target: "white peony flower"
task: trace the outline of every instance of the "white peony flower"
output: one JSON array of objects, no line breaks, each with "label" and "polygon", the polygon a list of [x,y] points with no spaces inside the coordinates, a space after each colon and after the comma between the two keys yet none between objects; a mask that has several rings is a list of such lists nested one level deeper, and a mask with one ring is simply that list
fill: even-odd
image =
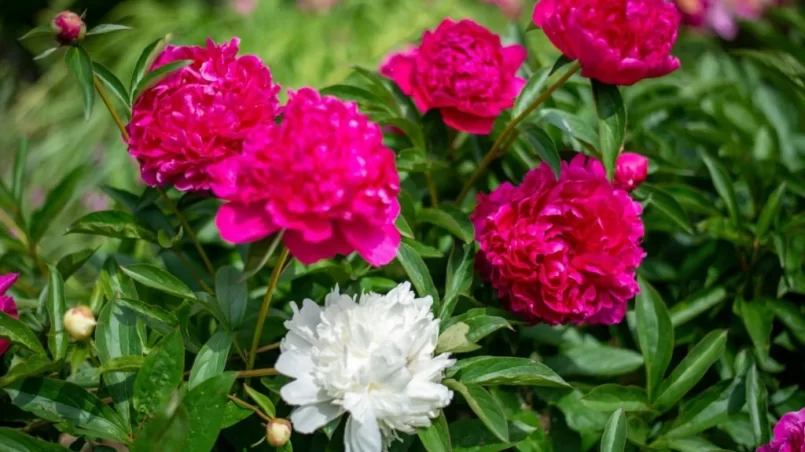
[{"label": "white peony flower", "polygon": [[445,369],[456,363],[446,354],[433,357],[439,333],[439,320],[435,320],[430,310],[432,303],[431,297],[415,298],[409,283],[403,283],[385,295],[371,293],[363,294],[358,302],[352,297],[340,294],[337,288],[326,297],[324,309],[311,300],[305,300],[301,310],[293,303],[294,317],[285,323],[288,332],[281,344],[281,354],[275,366],[279,372],[296,380],[282,387],[281,396],[289,404],[298,406],[291,415],[293,426],[300,433],[312,433],[344,413],[349,413],[345,434],[346,452],[381,452],[397,437],[397,431],[413,434],[418,427],[426,427],[452,399],[452,392],[441,383]]}]

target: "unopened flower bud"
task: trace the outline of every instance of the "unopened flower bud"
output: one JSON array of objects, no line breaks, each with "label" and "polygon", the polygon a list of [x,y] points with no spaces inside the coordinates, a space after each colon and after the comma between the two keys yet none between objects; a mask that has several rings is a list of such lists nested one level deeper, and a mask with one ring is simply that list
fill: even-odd
[{"label": "unopened flower bud", "polygon": [[648,171],[648,159],[641,155],[627,152],[620,155],[616,162],[614,182],[615,187],[630,192],[638,187],[646,180]]},{"label": "unopened flower bud", "polygon": [[277,448],[285,445],[291,439],[292,429],[291,422],[286,419],[280,418],[273,418],[268,424],[266,428],[266,435],[268,443],[273,447]]},{"label": "unopened flower bud", "polygon": [[80,16],[70,11],[63,11],[54,17],[51,23],[51,28],[56,34],[56,40],[62,45],[68,45],[77,40],[83,39],[86,33],[86,25]]},{"label": "unopened flower bud", "polygon": [[72,338],[80,341],[89,338],[92,334],[97,323],[94,315],[91,309],[85,306],[78,306],[69,310],[65,313],[63,320],[64,327]]}]

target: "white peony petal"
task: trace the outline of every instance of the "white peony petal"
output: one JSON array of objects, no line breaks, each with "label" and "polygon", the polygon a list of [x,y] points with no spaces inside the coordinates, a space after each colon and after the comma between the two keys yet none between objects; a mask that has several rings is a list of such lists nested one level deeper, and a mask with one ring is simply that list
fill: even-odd
[{"label": "white peony petal", "polygon": [[314,383],[313,379],[308,374],[300,377],[296,380],[283,386],[280,391],[281,396],[285,402],[291,405],[307,405],[330,400],[325,391]]},{"label": "white peony petal", "polygon": [[358,419],[353,415],[347,420],[344,440],[345,448],[345,452],[382,452],[382,440],[380,430],[376,419],[371,411],[365,412],[362,419]]},{"label": "white peony petal", "polygon": [[314,432],[342,414],[343,410],[340,406],[327,402],[317,403],[317,404],[301,406],[293,411],[290,416],[294,429],[299,432],[305,434],[310,434]]},{"label": "white peony petal", "polygon": [[314,368],[314,364],[310,354],[299,351],[286,351],[281,353],[275,365],[275,369],[280,373],[286,376],[294,378],[301,378],[310,375]]}]

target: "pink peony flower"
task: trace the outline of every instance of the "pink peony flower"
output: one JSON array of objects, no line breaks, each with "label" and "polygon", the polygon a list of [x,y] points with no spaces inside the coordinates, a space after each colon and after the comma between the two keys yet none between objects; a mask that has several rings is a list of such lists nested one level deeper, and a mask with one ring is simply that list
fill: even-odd
[{"label": "pink peony flower", "polygon": [[613,85],[631,85],[643,79],[663,76],[680,68],[680,61],[670,54],[677,37],[680,15],[674,5],[663,0],[540,0],[533,11],[533,22],[543,29],[549,39],[566,57],[579,61],[583,76]]},{"label": "pink peony flower", "polygon": [[[4,295],[18,278],[18,274],[13,273],[1,276],[0,277],[0,311],[13,317],[18,319],[17,307],[12,297]],[[0,357],[6,352],[10,345],[10,343],[0,338]]]},{"label": "pink peony flower", "polygon": [[615,188],[607,181],[603,164],[579,154],[569,164],[564,162],[558,182],[546,163],[529,172],[520,187],[505,183],[488,195],[479,195],[477,208],[471,217],[480,246],[477,265],[480,271],[496,290],[509,309],[531,322],[591,324],[614,324],[622,320],[626,312],[628,301],[639,292],[634,273],[645,254],[639,245],[644,233],[640,204],[633,201],[625,191]]},{"label": "pink peony flower", "polygon": [[426,31],[419,47],[390,56],[381,67],[381,73],[396,82],[404,93],[411,96],[419,109],[424,112],[433,108],[440,109],[444,122],[454,129],[477,134],[487,134],[491,132],[495,119],[502,111],[512,106],[526,80],[515,76],[526,57],[526,51],[520,44],[503,47],[499,37],[471,20],[453,21],[446,18],[434,32]]},{"label": "pink peony flower", "polygon": [[229,43],[218,45],[208,39],[206,47],[167,47],[154,64],[154,68],[179,60],[194,60],[193,64],[177,71],[144,92],[135,103],[131,121],[127,128],[130,135],[129,152],[140,161],[142,178],[149,186],[173,185],[180,190],[206,190],[210,185],[209,167],[224,159],[241,153],[243,141],[252,130],[273,125],[279,109],[277,95],[281,87],[273,82],[270,70],[255,56],[237,56],[239,41],[236,37]]},{"label": "pink peony flower", "polygon": [[523,4],[523,0],[481,0],[485,3],[496,5],[505,16],[512,20],[516,20],[520,15],[522,11]]},{"label": "pink peony flower", "polygon": [[340,0],[297,0],[296,2],[298,8],[305,11],[318,12],[325,12],[340,2]]},{"label": "pink peony flower", "polygon": [[642,184],[647,179],[648,165],[649,162],[647,158],[639,154],[626,152],[622,154],[617,158],[614,179],[614,183],[615,187],[626,191],[631,192]]},{"label": "pink peony flower", "polygon": [[757,452],[801,452],[805,451],[805,408],[797,412],[787,413],[779,420],[774,429],[774,440],[769,444],[759,448]]},{"label": "pink peony flower", "polygon": [[51,22],[51,28],[56,34],[56,40],[62,45],[69,45],[75,41],[85,38],[86,32],[86,25],[79,15],[70,11],[64,11],[57,14]]},{"label": "pink peony flower", "polygon": [[682,13],[684,22],[694,27],[712,30],[722,38],[730,40],[735,38],[739,31],[738,20],[756,20],[761,17],[766,8],[780,2],[773,0],[676,0],[676,4]]},{"label": "pink peony flower", "polygon": [[239,15],[243,16],[247,16],[253,13],[257,9],[258,5],[258,0],[230,0],[231,8]]},{"label": "pink peony flower", "polygon": [[394,223],[400,210],[397,198],[400,188],[394,153],[383,145],[380,127],[361,114],[354,103],[346,103],[329,96],[322,97],[314,90],[306,88],[291,94],[280,126],[256,129],[245,142],[243,155],[232,157],[213,167],[212,173],[215,178],[213,189],[217,196],[230,202],[219,209],[216,223],[223,238],[236,244],[261,239],[281,229],[286,230],[283,239],[290,252],[303,263],[308,264],[340,254],[346,255],[356,250],[369,264],[380,266],[390,262],[395,256],[401,237]]}]

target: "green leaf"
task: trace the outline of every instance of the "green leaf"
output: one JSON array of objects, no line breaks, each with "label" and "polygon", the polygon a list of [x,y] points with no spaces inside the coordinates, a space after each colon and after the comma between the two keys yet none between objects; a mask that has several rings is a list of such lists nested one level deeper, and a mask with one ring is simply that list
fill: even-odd
[{"label": "green leaf", "polygon": [[402,236],[407,238],[414,239],[415,237],[414,233],[404,216],[400,214],[395,221],[395,225]]},{"label": "green leaf", "polygon": [[129,91],[131,96],[130,103],[132,103],[135,89],[140,83],[145,74],[158,54],[168,45],[171,35],[166,35],[166,36],[155,41],[146,46],[138,59],[132,74]]},{"label": "green leaf", "polygon": [[614,85],[607,85],[592,79],[592,86],[599,126],[600,149],[604,165],[609,179],[613,180],[616,161],[625,140],[627,117],[623,100],[618,87]]},{"label": "green leaf", "polygon": [[242,278],[246,280],[256,275],[259,271],[263,269],[275,252],[278,247],[282,242],[283,233],[274,235],[250,244]]},{"label": "green leaf", "polygon": [[[115,302],[108,302],[100,312],[95,334],[95,342],[99,358],[102,364],[126,356],[142,356],[142,349],[137,330],[137,317],[133,311]],[[105,385],[109,390],[116,410],[123,418],[126,425],[130,424],[131,415],[130,410],[130,401],[133,391],[134,375],[129,373],[114,372],[102,375]],[[119,295],[137,297],[132,281],[120,274],[116,262],[112,259],[108,259],[100,276],[107,299],[113,299]]]},{"label": "green leaf", "polygon": [[322,96],[328,95],[336,97],[342,100],[355,102],[365,108],[367,107],[382,110],[383,112],[393,116],[397,114],[387,104],[382,98],[372,92],[362,88],[354,86],[342,84],[331,85],[320,90]]},{"label": "green leaf", "polygon": [[151,231],[139,225],[136,218],[130,214],[118,211],[97,211],[86,215],[73,223],[68,229],[67,234],[76,234],[78,233],[103,236],[122,239],[134,239],[145,240],[154,243],[158,243],[157,236]]},{"label": "green leaf", "polygon": [[418,124],[410,120],[403,118],[390,118],[388,119],[384,119],[379,122],[382,126],[395,127],[401,130],[409,139],[414,147],[423,151],[427,149],[427,145],[422,127]]},{"label": "green leaf", "polygon": [[133,404],[136,413],[141,417],[153,413],[168,400],[171,394],[182,381],[184,369],[184,349],[181,334],[177,331],[167,337],[147,355],[142,367],[136,377],[134,384]]},{"label": "green leaf", "polygon": [[516,118],[523,114],[532,103],[537,99],[544,89],[547,81],[551,73],[551,68],[545,67],[534,72],[527,81],[516,100],[511,113],[512,118]]},{"label": "green leaf", "polygon": [[0,450],[4,452],[68,452],[69,450],[58,444],[49,443],[37,438],[27,435],[16,429],[4,427],[0,427]]},{"label": "green leaf", "polygon": [[622,452],[625,450],[627,435],[627,428],[626,415],[622,409],[619,409],[612,414],[607,422],[601,441],[601,452]]},{"label": "green leaf", "polygon": [[94,255],[98,248],[94,248],[81,251],[66,255],[60,259],[57,265],[57,270],[62,276],[65,281],[71,276],[79,269]]},{"label": "green leaf", "polygon": [[727,292],[724,288],[719,286],[705,290],[694,295],[688,299],[673,306],[670,313],[672,323],[675,328],[684,324],[716,306],[725,300],[727,296]]},{"label": "green leaf", "polygon": [[481,348],[467,337],[470,329],[468,325],[462,322],[458,322],[445,329],[438,337],[435,353],[463,353],[473,351]]},{"label": "green leaf", "polygon": [[188,388],[192,390],[201,383],[213,377],[220,375],[224,372],[232,341],[232,334],[220,328],[204,345],[196,357],[192,368],[188,382]]},{"label": "green leaf", "polygon": [[237,424],[241,421],[251,416],[254,412],[250,409],[244,408],[234,402],[230,401],[226,406],[221,428],[225,429]]},{"label": "green leaf", "polygon": [[646,392],[641,388],[633,386],[621,386],[613,384],[606,384],[595,388],[581,398],[581,402],[588,407],[597,411],[609,412],[621,409],[627,412],[635,412],[650,411]]},{"label": "green leaf", "polygon": [[706,440],[704,438],[698,437],[677,438],[668,438],[658,442],[658,445],[666,446],[673,450],[683,452],[731,452],[725,449],[722,449]]},{"label": "green leaf", "polygon": [[564,55],[560,55],[555,62],[551,69],[551,75],[555,73],[560,69],[565,66],[572,63],[577,60],[568,58],[568,57]]},{"label": "green leaf", "polygon": [[775,315],[789,330],[792,334],[800,343],[805,345],[805,318],[799,308],[790,302],[777,299],[779,300],[770,300],[768,303],[770,308]]},{"label": "green leaf", "polygon": [[[770,359],[771,337],[773,326],[774,313],[769,309],[768,305],[764,299],[753,300],[748,302],[739,297],[736,301],[734,307],[736,312],[742,320],[748,332],[753,344],[762,368],[766,367],[762,363],[769,363]],[[777,371],[783,370],[778,368]],[[772,369],[764,369],[768,371]]]},{"label": "green leaf", "polygon": [[49,192],[43,205],[38,211],[34,212],[31,221],[31,240],[36,244],[44,236],[50,226],[54,223],[56,218],[64,209],[73,196],[74,193],[84,174],[85,167],[82,166],[75,169],[62,179],[56,187]]},{"label": "green leaf", "polygon": [[93,70],[95,74],[128,111],[131,107],[130,96],[123,82],[110,70],[99,62],[93,62]]},{"label": "green leaf", "polygon": [[657,395],[654,401],[653,408],[661,412],[669,409],[700,381],[709,368],[719,359],[724,352],[727,338],[727,331],[717,330],[710,333],[695,346],[672,372],[668,379],[662,382],[657,391]]},{"label": "green leaf", "polygon": [[746,374],[746,399],[753,431],[755,438],[755,446],[760,446],[769,443],[770,439],[770,426],[768,418],[768,394],[765,384],[760,380],[760,376],[756,365],[753,365]]},{"label": "green leaf", "polygon": [[496,331],[505,328],[512,329],[511,325],[507,319],[496,315],[489,315],[489,310],[485,308],[475,308],[468,311],[462,314],[451,318],[443,324],[443,328],[447,329],[454,324],[462,323],[468,326],[466,337],[469,342],[476,342]]},{"label": "green leaf", "polygon": [[20,141],[20,143],[14,159],[14,165],[12,175],[13,179],[12,180],[11,193],[14,200],[18,206],[21,202],[23,190],[25,172],[28,152],[28,144],[27,139],[23,137]]},{"label": "green leaf", "polygon": [[556,145],[551,138],[546,132],[535,125],[530,123],[524,123],[519,127],[525,132],[525,137],[530,147],[535,151],[542,161],[546,163],[551,169],[558,180],[561,172],[561,160]]},{"label": "green leaf", "polygon": [[467,244],[472,243],[475,237],[474,227],[467,214],[449,206],[443,206],[440,208],[426,208],[421,210],[417,215],[417,221],[432,224],[443,228],[457,237]]},{"label": "green leaf", "polygon": [[243,274],[233,266],[227,266],[217,270],[215,281],[215,288],[216,298],[220,312],[225,316],[225,320],[233,331],[237,331],[241,328],[246,311],[248,300],[248,289]]},{"label": "green leaf", "polygon": [[122,356],[122,357],[113,359],[106,362],[98,369],[101,374],[112,372],[136,372],[143,366],[145,357],[140,356]]},{"label": "green leaf", "polygon": [[562,110],[554,109],[543,109],[539,114],[540,122],[545,122],[554,126],[567,133],[576,139],[591,146],[596,146],[598,142],[598,135],[592,127],[580,117]]},{"label": "green leaf", "polygon": [[94,105],[95,95],[93,76],[92,62],[87,50],[80,46],[71,46],[67,51],[65,55],[65,63],[75,75],[77,79],[83,95],[85,120],[89,120]]},{"label": "green leaf", "polygon": [[58,46],[47,49],[34,57],[33,60],[36,61],[46,58],[61,48],[60,46]]},{"label": "green leaf", "polygon": [[422,258],[440,258],[444,257],[444,253],[438,249],[421,243],[415,240],[403,238],[402,242],[409,246]]},{"label": "green leaf", "polygon": [[114,24],[99,24],[86,32],[86,36],[108,33],[118,31],[126,30],[130,30],[133,28],[124,25]]},{"label": "green leaf", "polygon": [[448,379],[443,382],[447,387],[461,394],[469,406],[472,410],[484,424],[496,437],[505,442],[509,442],[509,435],[507,419],[500,405],[487,390],[479,386],[473,385],[465,385],[455,380]]},{"label": "green leaf", "polygon": [[48,356],[45,350],[42,346],[38,338],[30,328],[20,321],[0,310],[0,339],[4,339],[12,343],[20,345],[39,355]]},{"label": "green leaf", "polygon": [[131,448],[131,452],[149,452],[153,451],[168,452],[181,452],[185,450],[186,438],[190,429],[190,420],[187,410],[181,403],[177,392],[173,392],[172,397],[137,434],[136,439]]},{"label": "green leaf", "polygon": [[667,192],[653,185],[644,183],[635,190],[635,194],[641,198],[646,200],[660,211],[690,235],[694,232],[687,215],[684,209],[674,197]]},{"label": "green leaf", "polygon": [[65,311],[65,305],[63,281],[61,276],[55,267],[49,265],[49,280],[47,306],[47,310],[50,323],[50,329],[48,333],[48,346],[50,350],[54,361],[60,361],[64,359],[67,353],[68,339],[63,323]]},{"label": "green leaf", "polygon": [[179,322],[175,315],[158,306],[148,304],[139,300],[128,298],[116,298],[113,302],[126,308],[142,318],[146,323],[150,327],[161,334],[168,335],[178,326]]},{"label": "green leaf", "polygon": [[375,71],[356,65],[351,65],[352,69],[357,73],[364,77],[372,86],[372,92],[384,99],[389,105],[396,105],[395,97],[392,91],[388,88],[387,84],[388,80],[381,76]]},{"label": "green leaf", "polygon": [[432,424],[427,428],[421,428],[417,429],[417,434],[422,444],[428,452],[452,452],[453,450],[448,426],[446,418],[443,411],[438,418],[432,420]]},{"label": "green leaf", "polygon": [[28,378],[3,388],[9,395],[13,404],[24,410],[32,413],[41,418],[55,422],[67,422],[89,435],[124,443],[127,439],[127,433],[122,420],[113,410],[105,405],[95,396],[79,386],[64,381],[41,378]]},{"label": "green leaf", "polygon": [[629,373],[641,367],[643,363],[643,356],[631,350],[606,346],[595,346],[581,344],[560,350],[560,355],[546,360],[546,364],[559,374],[565,376],[587,376],[610,377]]},{"label": "green leaf", "polygon": [[155,266],[147,264],[137,264],[121,267],[123,272],[134,280],[148,287],[182,298],[195,298],[194,292],[179,279],[166,271]]},{"label": "green leaf", "polygon": [[786,190],[786,183],[782,182],[769,197],[758,219],[755,236],[759,239],[763,238],[769,231],[772,225],[779,215],[782,200]]},{"label": "green leaf", "polygon": [[264,414],[268,415],[270,417],[276,417],[276,409],[272,401],[266,396],[255,390],[247,385],[243,385],[245,390],[251,399],[255,401],[262,410]]},{"label": "green leaf", "polygon": [[544,364],[535,362],[525,358],[503,357],[484,357],[489,359],[476,360],[461,369],[459,379],[463,384],[475,384],[484,386],[495,385],[518,385],[563,388],[570,388],[568,384],[552,370]]},{"label": "green leaf", "polygon": [[444,301],[439,312],[439,318],[444,325],[452,314],[458,301],[460,294],[465,293],[471,288],[474,271],[474,257],[475,253],[474,245],[467,245],[462,247],[456,243],[451,253],[448,263]]},{"label": "green leaf", "polygon": [[0,379],[0,388],[11,384],[22,379],[33,376],[40,376],[57,370],[61,367],[61,363],[55,363],[51,361],[46,357],[42,355],[31,355],[26,359],[16,364],[4,375]]},{"label": "green leaf", "polygon": [[134,87],[131,94],[132,100],[137,98],[141,93],[158,83],[163,79],[167,77],[172,73],[177,71],[194,63],[194,60],[180,60],[164,64],[146,73]]},{"label": "green leaf", "polygon": [[185,451],[206,451],[212,449],[218,436],[225,417],[229,391],[234,383],[236,375],[233,371],[209,379],[201,383],[187,394],[183,403],[187,409],[190,420],[190,429],[185,446]]},{"label": "green leaf", "polygon": [[44,35],[48,35],[52,36],[56,34],[55,33],[49,24],[41,25],[30,30],[25,34],[17,40],[23,40],[32,37]]},{"label": "green leaf", "polygon": [[639,278],[640,292],[635,299],[638,340],[644,359],[646,374],[646,389],[649,399],[653,397],[655,390],[662,380],[672,357],[674,345],[674,330],[668,310],[659,293],[645,279]]},{"label": "green leaf", "polygon": [[401,243],[398,250],[397,258],[404,269],[420,297],[432,296],[434,300],[434,307],[438,313],[439,305],[439,295],[437,291],[427,267],[417,252],[406,243]]},{"label": "green leaf", "polygon": [[738,204],[736,194],[730,177],[726,169],[717,161],[707,153],[702,153],[702,159],[709,172],[716,190],[725,203],[733,225],[739,225],[740,221]]},{"label": "green leaf", "polygon": [[669,438],[686,437],[697,434],[728,421],[731,416],[741,411],[745,402],[745,390],[743,384],[738,380],[732,381],[722,381],[709,388],[692,400],[684,405],[679,416],[674,421],[669,431],[664,435]]}]

